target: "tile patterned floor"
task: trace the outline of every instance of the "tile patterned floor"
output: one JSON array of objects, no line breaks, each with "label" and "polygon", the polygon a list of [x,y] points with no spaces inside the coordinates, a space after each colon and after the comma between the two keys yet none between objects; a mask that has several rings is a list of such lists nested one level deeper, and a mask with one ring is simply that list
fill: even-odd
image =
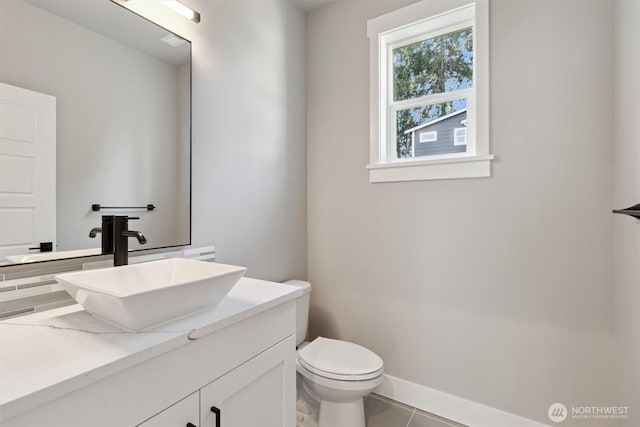
[{"label": "tile patterned floor", "polygon": [[466,427],[464,425],[427,413],[415,408],[390,400],[378,395],[372,394],[365,399],[365,414],[367,427]]}]

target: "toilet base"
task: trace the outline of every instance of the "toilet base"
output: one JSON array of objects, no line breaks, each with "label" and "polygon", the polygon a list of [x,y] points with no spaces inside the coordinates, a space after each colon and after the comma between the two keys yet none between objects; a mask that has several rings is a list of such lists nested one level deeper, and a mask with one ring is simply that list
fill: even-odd
[{"label": "toilet base", "polygon": [[[299,397],[297,401],[296,408],[296,427],[318,427],[318,409],[314,407],[303,397]],[[301,391],[300,385],[298,389],[298,395]]]},{"label": "toilet base", "polygon": [[324,400],[320,402],[319,423],[319,427],[365,427],[365,420],[363,398],[361,398],[348,402],[335,402]]}]

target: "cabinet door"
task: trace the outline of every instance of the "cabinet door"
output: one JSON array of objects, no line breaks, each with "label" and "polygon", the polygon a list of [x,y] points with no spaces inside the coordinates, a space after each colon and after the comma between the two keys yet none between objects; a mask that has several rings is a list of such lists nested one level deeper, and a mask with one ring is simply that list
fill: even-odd
[{"label": "cabinet door", "polygon": [[201,389],[201,419],[202,427],[295,427],[295,338],[291,337],[253,358]]},{"label": "cabinet door", "polygon": [[199,422],[199,392],[195,392],[142,423],[137,427],[200,427]]}]

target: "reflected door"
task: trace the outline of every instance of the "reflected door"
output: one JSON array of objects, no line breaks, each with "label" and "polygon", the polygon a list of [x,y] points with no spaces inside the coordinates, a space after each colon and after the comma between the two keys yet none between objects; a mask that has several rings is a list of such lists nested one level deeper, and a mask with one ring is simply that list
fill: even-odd
[{"label": "reflected door", "polygon": [[55,251],[56,234],[56,97],[0,83],[0,258],[10,254],[24,253],[41,242],[51,241]]}]

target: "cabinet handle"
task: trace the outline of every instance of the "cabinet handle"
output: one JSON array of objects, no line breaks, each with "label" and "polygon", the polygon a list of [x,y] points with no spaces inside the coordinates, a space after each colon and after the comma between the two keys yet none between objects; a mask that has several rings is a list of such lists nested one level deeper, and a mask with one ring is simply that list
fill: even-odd
[{"label": "cabinet handle", "polygon": [[210,409],[216,416],[216,420],[215,427],[221,427],[221,410],[218,408],[214,406],[213,405]]},{"label": "cabinet handle", "polygon": [[190,422],[189,421],[186,425],[186,427],[197,427],[196,425]]}]

